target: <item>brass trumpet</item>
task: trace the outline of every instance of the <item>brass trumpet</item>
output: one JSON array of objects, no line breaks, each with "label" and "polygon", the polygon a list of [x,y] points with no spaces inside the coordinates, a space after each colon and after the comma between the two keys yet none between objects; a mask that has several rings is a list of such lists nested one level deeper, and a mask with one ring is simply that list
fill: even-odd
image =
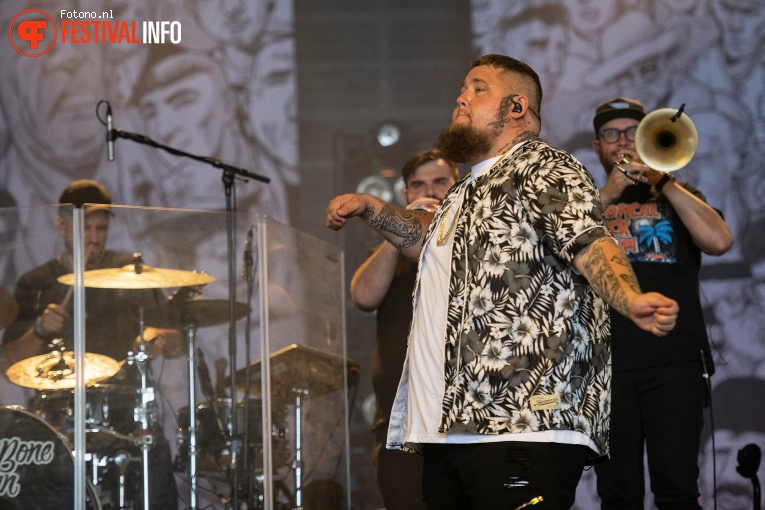
[{"label": "brass trumpet", "polygon": [[628,154],[624,152],[619,152],[613,166],[635,184],[636,184],[640,181],[636,177],[629,173],[622,165],[633,164],[639,164],[643,166],[646,166],[639,156],[635,156]]},{"label": "brass trumpet", "polygon": [[683,114],[685,103],[678,109],[666,108],[655,110],[644,117],[639,123],[635,137],[635,146],[642,163],[655,170],[666,172],[676,171],[687,165],[693,159],[698,147],[698,133],[694,124],[688,116]]},{"label": "brass trumpet", "polygon": [[638,180],[621,166],[632,163],[644,165],[652,169],[665,172],[670,172],[678,170],[686,166],[693,159],[698,147],[698,135],[695,125],[687,115],[683,115],[685,104],[678,109],[664,108],[653,111],[644,117],[638,125],[635,138],[636,157],[622,152],[618,154],[613,166],[636,184]]}]

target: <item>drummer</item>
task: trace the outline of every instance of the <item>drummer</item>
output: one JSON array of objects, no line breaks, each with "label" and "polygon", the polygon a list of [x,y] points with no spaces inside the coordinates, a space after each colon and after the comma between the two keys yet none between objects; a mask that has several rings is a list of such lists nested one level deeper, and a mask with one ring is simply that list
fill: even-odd
[{"label": "drummer", "polygon": [[[5,329],[0,348],[0,368],[4,374],[8,367],[14,363],[50,351],[49,343],[55,338],[62,338],[68,351],[73,349],[73,332],[71,287],[58,283],[58,277],[73,272],[73,222],[71,207],[62,207],[54,221],[55,229],[63,239],[64,249],[57,257],[21,276],[17,283],[14,296],[20,309],[16,321]],[[117,360],[125,359],[128,351],[133,350],[139,328],[136,320],[138,305],[157,306],[166,301],[160,290],[134,290],[87,288],[86,293],[86,351],[109,356]],[[110,193],[103,185],[93,180],[81,179],[71,183],[60,196],[59,203],[81,207],[85,204],[102,204],[85,206],[84,235],[86,258],[85,270],[115,268],[132,263],[132,255],[106,249],[109,224],[112,213],[109,208],[111,201]],[[167,440],[158,436],[150,451],[153,467],[150,490],[151,508],[177,508],[177,494]],[[162,343],[164,356],[178,356],[183,353],[180,331],[146,327],[143,338],[157,348]]]},{"label": "drummer", "polygon": [[[54,221],[55,229],[63,239],[64,249],[57,257],[23,275],[17,283],[14,297],[20,308],[16,321],[5,330],[0,348],[1,368],[3,372],[15,362],[48,352],[50,340],[63,337],[68,351],[73,349],[73,327],[71,319],[71,287],[58,283],[58,277],[73,272],[73,239],[71,207],[62,207]],[[87,351],[109,356],[117,360],[125,359],[127,352],[134,348],[133,342],[138,332],[137,313],[139,303],[149,307],[164,303],[165,299],[161,292],[111,289],[86,289],[87,316],[86,327]],[[84,224],[85,249],[87,256],[85,266],[86,270],[122,267],[132,262],[132,255],[105,249],[109,226],[111,195],[104,186],[94,180],[82,179],[71,183],[60,196],[60,203],[81,207],[85,204],[104,204],[87,206]],[[157,350],[157,343],[168,344],[162,353],[168,357],[182,355],[181,336],[177,330],[146,327],[143,337]]]}]

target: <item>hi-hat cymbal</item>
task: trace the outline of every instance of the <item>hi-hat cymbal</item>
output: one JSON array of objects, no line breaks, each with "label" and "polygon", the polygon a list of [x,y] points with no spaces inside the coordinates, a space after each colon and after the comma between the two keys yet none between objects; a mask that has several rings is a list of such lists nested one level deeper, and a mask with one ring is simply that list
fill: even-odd
[{"label": "hi-hat cymbal", "polygon": [[11,294],[7,292],[4,288],[0,287],[0,329],[3,329],[14,322],[18,313],[18,306],[15,300]]},{"label": "hi-hat cymbal", "polygon": [[[203,272],[157,268],[143,264],[138,264],[139,271],[136,264],[129,264],[119,268],[97,269],[84,272],[84,286],[92,288],[133,289],[165,288],[203,285],[213,282],[215,278]],[[58,278],[59,282],[66,285],[74,285],[74,273],[69,273]]]},{"label": "hi-hat cymbal", "polygon": [[[144,308],[144,323],[154,327],[182,328],[183,325],[192,323],[197,328],[212,326],[226,323],[229,319],[229,301],[222,299],[199,299],[186,301],[174,300],[170,303],[159,306],[152,306]],[[250,307],[245,303],[236,301],[234,311],[236,321],[250,314]]]},{"label": "hi-hat cymbal", "polygon": [[[20,386],[40,390],[68,389],[75,387],[75,363],[73,351],[67,351],[63,353],[56,351],[50,353],[36,356],[17,362],[7,370],[6,375],[11,382]],[[120,363],[108,356],[92,353],[85,353],[85,370],[84,377],[86,385],[102,381],[115,375],[120,369]]]}]

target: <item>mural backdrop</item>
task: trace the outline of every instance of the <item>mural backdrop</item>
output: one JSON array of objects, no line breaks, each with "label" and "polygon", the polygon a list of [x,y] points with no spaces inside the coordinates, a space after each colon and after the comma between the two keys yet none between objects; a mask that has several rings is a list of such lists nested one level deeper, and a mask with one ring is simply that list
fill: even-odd
[{"label": "mural backdrop", "polygon": [[[97,101],[110,100],[116,128],[145,134],[157,141],[195,154],[212,156],[271,178],[271,184],[237,183],[237,209],[269,215],[289,224],[288,189],[299,184],[293,1],[173,0],[162,2],[115,0],[70,0],[64,8],[96,11],[113,10],[115,20],[181,20],[184,34],[180,45],[114,44],[58,45],[43,58],[22,57],[3,41],[0,52],[0,207],[54,203],[69,180],[86,177],[100,180],[112,190],[114,203],[184,208],[223,209],[225,202],[218,169],[119,139],[114,162],[106,162],[103,126],[94,120]],[[471,0],[475,55],[499,51],[525,60],[539,72],[544,89],[543,138],[574,153],[601,184],[605,176],[591,148],[593,110],[600,101],[623,95],[641,100],[649,110],[685,105],[699,132],[699,150],[692,162],[676,176],[695,184],[724,215],[734,231],[735,247],[723,257],[705,259],[701,288],[717,369],[711,383],[727,397],[715,412],[718,429],[718,485],[724,508],[749,508],[748,481],[735,472],[735,452],[749,441],[765,447],[765,420],[725,420],[754,409],[765,416],[765,395],[756,392],[765,378],[765,208],[764,156],[765,138],[765,4],[760,0]],[[10,292],[18,275],[55,256],[55,247],[39,247],[0,255],[0,281]],[[4,218],[3,239],[40,227],[20,209],[20,217]],[[711,446],[705,445],[701,459],[704,506],[711,509]],[[585,473],[575,508],[597,508],[593,474]],[[10,21],[22,9],[16,1],[0,0],[0,21],[4,38]],[[0,380],[0,404],[24,403],[26,394]],[[33,6],[56,15],[63,5],[57,0],[39,0]],[[150,226],[136,226],[134,236],[150,232]],[[370,508],[359,498],[357,508]],[[211,360],[221,352],[206,353]]]}]

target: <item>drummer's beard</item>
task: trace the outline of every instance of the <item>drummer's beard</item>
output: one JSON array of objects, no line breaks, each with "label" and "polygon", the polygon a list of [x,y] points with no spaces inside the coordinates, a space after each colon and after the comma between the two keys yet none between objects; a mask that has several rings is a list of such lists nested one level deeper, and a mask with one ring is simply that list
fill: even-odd
[{"label": "drummer's beard", "polygon": [[476,163],[480,161],[488,154],[491,149],[494,138],[490,133],[480,131],[472,126],[466,125],[452,125],[441,132],[434,146],[441,152],[441,156],[445,159],[460,163]]}]

